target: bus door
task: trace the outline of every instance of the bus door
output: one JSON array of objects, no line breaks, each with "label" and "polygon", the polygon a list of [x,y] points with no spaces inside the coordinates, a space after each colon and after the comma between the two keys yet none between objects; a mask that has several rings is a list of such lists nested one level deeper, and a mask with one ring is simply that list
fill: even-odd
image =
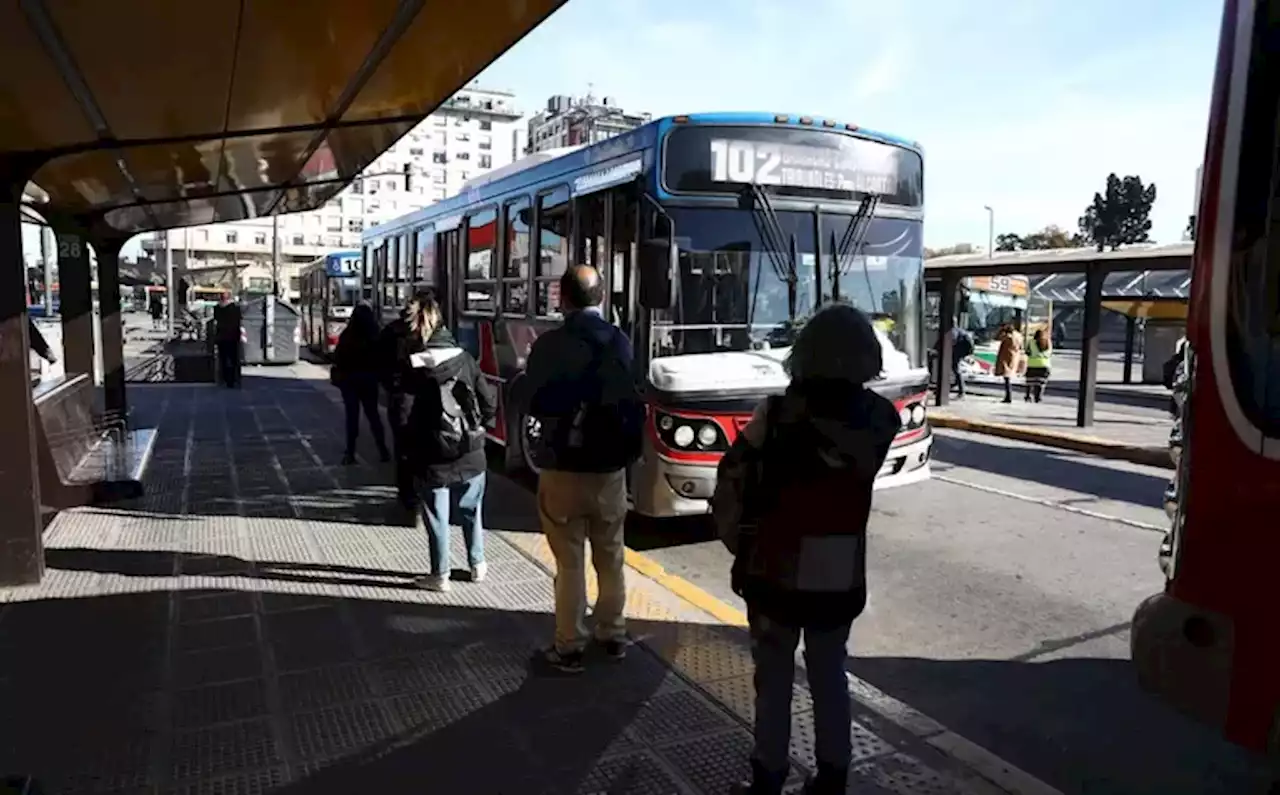
[{"label": "bus door", "polygon": [[456,328],[456,320],[454,292],[461,280],[457,276],[462,269],[460,240],[462,232],[456,228],[435,235],[435,253],[437,281],[435,285],[436,298],[440,305],[443,321],[451,328]]}]

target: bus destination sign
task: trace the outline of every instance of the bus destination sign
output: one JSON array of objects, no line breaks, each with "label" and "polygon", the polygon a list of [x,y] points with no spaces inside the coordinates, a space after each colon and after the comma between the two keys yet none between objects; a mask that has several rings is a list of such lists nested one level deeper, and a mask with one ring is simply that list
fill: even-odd
[{"label": "bus destination sign", "polygon": [[663,175],[666,188],[674,193],[693,192],[739,193],[744,185],[756,184],[778,195],[810,196],[845,200],[873,194],[892,204],[916,206],[922,203],[922,169],[919,154],[900,147],[831,131],[782,127],[730,127],[694,126],[674,129],[666,141]]}]

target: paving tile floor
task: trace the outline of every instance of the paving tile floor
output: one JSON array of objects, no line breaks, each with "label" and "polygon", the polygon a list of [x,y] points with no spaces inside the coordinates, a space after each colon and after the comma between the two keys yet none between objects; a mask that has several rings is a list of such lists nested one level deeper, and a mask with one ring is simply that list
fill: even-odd
[{"label": "paving tile floor", "polygon": [[[597,658],[579,678],[549,675],[530,660],[551,635],[552,578],[517,542],[533,527],[515,508],[519,488],[495,476],[488,501],[490,579],[480,585],[459,580],[449,595],[418,591],[409,579],[427,568],[425,540],[393,503],[385,474],[367,466],[340,468],[340,415],[323,382],[248,374],[243,390],[173,385],[131,388],[134,425],[160,429],[143,499],[130,503],[62,512],[46,531],[48,573],[41,585],[0,592],[0,773],[33,774],[51,795],[320,793],[519,793],[722,793],[745,773],[750,740],[741,705],[749,702],[749,673],[741,631],[723,627],[645,578],[633,577],[633,633],[644,639],[620,665]],[[858,753],[852,792],[976,792],[961,775],[899,738],[855,724]],[[811,700],[797,686],[795,758],[802,766],[811,747]],[[456,531],[453,560],[465,560]]]}]

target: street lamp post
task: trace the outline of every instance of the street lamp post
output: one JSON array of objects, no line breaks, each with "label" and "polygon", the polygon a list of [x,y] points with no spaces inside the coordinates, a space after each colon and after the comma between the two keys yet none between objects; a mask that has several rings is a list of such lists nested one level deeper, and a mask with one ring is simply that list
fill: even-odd
[{"label": "street lamp post", "polygon": [[992,257],[995,253],[994,242],[994,212],[992,206],[983,206],[988,215],[988,258]]}]

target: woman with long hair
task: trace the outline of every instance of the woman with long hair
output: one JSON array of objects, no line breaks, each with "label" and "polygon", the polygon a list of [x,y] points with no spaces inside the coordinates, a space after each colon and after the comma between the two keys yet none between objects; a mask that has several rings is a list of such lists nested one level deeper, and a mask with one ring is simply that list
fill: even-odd
[{"label": "woman with long hair", "polygon": [[415,294],[407,320],[411,345],[404,387],[411,403],[402,439],[419,506],[419,515],[429,542],[431,571],[416,582],[421,588],[436,591],[450,590],[450,506],[456,501],[465,538],[471,582],[480,582],[486,575],[482,513],[486,482],[487,457],[485,447],[486,429],[494,427],[497,412],[496,395],[472,355],[459,347],[442,319],[440,306],[430,290]]},{"label": "woman with long hair", "polygon": [[787,362],[792,381],[784,394],[764,401],[720,463],[712,508],[717,531],[734,556],[731,585],[747,604],[754,662],[755,716],[752,779],[734,791],[754,795],[778,795],[788,776],[795,651],[803,637],[807,673],[814,703],[816,775],[803,789],[810,795],[844,794],[852,755],[845,661],[852,623],[866,606],[866,540],[875,478],[901,425],[892,402],[864,386],[879,376],[883,367],[881,342],[869,318],[851,305],[833,304],[814,315],[800,330]]},{"label": "woman with long hair", "polygon": [[391,459],[378,409],[379,368],[378,363],[378,325],[371,306],[364,301],[355,307],[334,351],[331,378],[342,394],[345,412],[345,438],[346,442],[343,465],[355,464],[360,415],[362,409],[383,462]]}]

